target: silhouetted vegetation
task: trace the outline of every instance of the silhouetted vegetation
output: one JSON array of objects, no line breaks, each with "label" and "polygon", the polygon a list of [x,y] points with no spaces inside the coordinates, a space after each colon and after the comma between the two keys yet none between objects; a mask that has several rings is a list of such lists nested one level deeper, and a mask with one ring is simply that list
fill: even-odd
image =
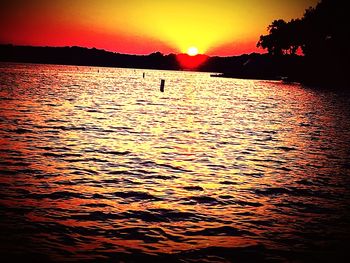
[{"label": "silhouetted vegetation", "polygon": [[163,55],[159,51],[146,56],[144,55],[132,55],[109,52],[107,51],[94,48],[90,49],[81,47],[42,47],[24,46],[0,45],[0,61],[49,64],[77,65],[88,66],[122,67],[135,68],[164,69],[179,69],[178,63],[176,61],[176,54]]},{"label": "silhouetted vegetation", "polygon": [[267,50],[269,54],[276,56],[295,55],[299,49],[305,56],[304,66],[299,70],[293,70],[291,73],[297,76],[300,81],[322,85],[339,84],[346,84],[346,77],[349,72],[348,62],[350,57],[348,42],[350,38],[350,31],[347,20],[347,6],[346,1],[334,0],[321,0],[314,9],[311,7],[306,10],[304,16],[300,19],[293,19],[288,22],[280,19],[272,22],[268,27],[268,34],[260,36],[257,46]]},{"label": "silhouetted vegetation", "polygon": [[195,62],[199,59],[205,62],[196,68],[192,68],[192,70],[212,72],[224,72],[229,75],[233,71],[235,77],[244,78],[277,79],[288,71],[291,64],[300,62],[300,56],[276,58],[267,54],[262,55],[255,53],[229,57],[209,57],[203,58],[204,54],[191,57],[186,54],[174,54],[164,55],[160,52],[156,52],[148,55],[131,55],[109,52],[93,48],[91,49],[79,47],[38,47],[24,46],[0,45],[0,61],[11,62],[39,63],[52,64],[96,66],[139,68],[175,70],[191,70],[180,64],[185,59],[190,65],[191,59]]}]

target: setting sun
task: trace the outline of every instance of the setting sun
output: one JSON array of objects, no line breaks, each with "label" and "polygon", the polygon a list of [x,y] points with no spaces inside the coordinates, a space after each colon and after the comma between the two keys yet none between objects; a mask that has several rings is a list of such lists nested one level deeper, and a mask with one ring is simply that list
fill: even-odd
[{"label": "setting sun", "polygon": [[0,0],[0,186],[5,186],[0,194],[0,263],[23,261],[44,262],[144,262],[236,262],[342,262],[349,258],[350,230],[350,125],[349,44],[349,20],[346,1],[326,0],[89,0]]},{"label": "setting sun", "polygon": [[198,53],[198,49],[197,48],[192,46],[193,47],[188,48],[188,52],[187,50],[188,55],[193,56],[197,55]]},{"label": "setting sun", "polygon": [[287,20],[303,15],[304,9],[318,2],[318,0],[280,1],[229,1],[225,0],[217,1],[184,0],[150,1],[131,0],[127,1],[94,0],[86,1],[80,0],[72,1],[60,0],[46,1],[30,0],[20,1],[0,1],[0,16],[1,20],[0,43],[10,43],[20,45],[55,46],[72,46],[93,47],[115,52],[134,54],[149,54],[156,51],[163,53],[187,53],[189,47],[195,45],[199,53],[210,55],[236,55],[260,51],[255,45],[260,35],[266,33],[266,26],[277,17]]}]

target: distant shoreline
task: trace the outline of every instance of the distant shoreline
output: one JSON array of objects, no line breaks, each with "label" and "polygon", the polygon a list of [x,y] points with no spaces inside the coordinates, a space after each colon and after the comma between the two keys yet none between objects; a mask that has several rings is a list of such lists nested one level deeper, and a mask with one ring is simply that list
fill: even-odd
[{"label": "distant shoreline", "polygon": [[[0,62],[48,64],[79,66],[115,67],[120,68],[151,69],[163,70],[192,71],[215,73],[212,77],[219,77],[249,79],[274,80],[279,80],[287,82],[296,82],[308,85],[336,88],[340,85],[348,85],[343,79],[333,79],[323,74],[319,74],[309,70],[308,62],[304,56],[294,55],[275,56],[268,54],[264,54],[254,53],[228,57],[206,56],[206,61],[197,67],[188,69],[182,68],[178,60],[177,54],[172,54],[164,55],[159,52],[155,52],[148,55],[135,55],[115,53],[94,48],[72,47],[52,47],[16,46],[10,45],[0,45]],[[189,60],[196,58],[182,53],[181,56],[187,56]]]},{"label": "distant shoreline", "polygon": [[[10,45],[0,45],[0,61],[7,62],[31,63],[85,66],[120,67],[125,68],[155,69],[168,70],[183,70],[203,72],[214,72],[227,74],[227,69],[232,69],[238,74],[238,69],[247,68],[247,64],[256,59],[269,60],[269,55],[254,53],[237,56],[222,57],[216,56],[207,56],[207,61],[198,67],[191,69],[183,69],[177,60],[177,54],[172,54],[164,55],[159,52],[155,52],[148,55],[136,55],[115,53],[93,48],[75,47],[49,47],[27,46],[17,46],[9,44]],[[256,75],[251,72],[250,76]],[[185,53],[180,55],[186,56]],[[269,73],[269,77],[273,76]],[[187,55],[190,59],[192,58]]]}]

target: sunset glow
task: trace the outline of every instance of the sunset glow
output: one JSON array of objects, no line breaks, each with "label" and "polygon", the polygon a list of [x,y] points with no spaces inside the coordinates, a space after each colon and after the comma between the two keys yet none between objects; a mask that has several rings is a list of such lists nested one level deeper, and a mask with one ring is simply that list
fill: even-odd
[{"label": "sunset glow", "polygon": [[325,0],[33,0],[0,0],[0,183],[1,187],[0,246],[0,262],[219,262],[346,262],[350,241],[350,116],[348,24],[347,5],[345,1]]},{"label": "sunset glow", "polygon": [[148,54],[155,51],[159,51],[163,53],[185,53],[194,44],[200,53],[211,55],[231,55],[258,51],[256,43],[260,35],[266,33],[266,28],[271,21],[278,18],[289,19],[302,16],[305,8],[316,4],[317,0],[293,1],[284,2],[274,0],[258,1],[201,1],[197,0],[187,1],[142,1],[138,0],[122,1],[99,1],[95,0],[87,1],[78,0],[73,2],[65,0],[45,1],[37,0],[0,1],[0,20],[2,27],[0,33],[0,43],[9,43],[19,45],[72,46],[94,47],[122,53],[139,54]]},{"label": "sunset glow", "polygon": [[195,69],[206,61],[209,58],[205,55],[201,54],[197,54],[191,55],[189,53],[187,54],[178,54],[176,57],[177,60],[182,68],[183,69]]},{"label": "sunset glow", "polygon": [[195,47],[190,47],[187,52],[189,54],[187,55],[194,56],[198,54],[198,49]]}]

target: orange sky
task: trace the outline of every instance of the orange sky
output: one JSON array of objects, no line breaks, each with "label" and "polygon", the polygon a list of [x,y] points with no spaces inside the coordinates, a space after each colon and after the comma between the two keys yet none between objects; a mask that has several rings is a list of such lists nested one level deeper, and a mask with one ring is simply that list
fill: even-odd
[{"label": "orange sky", "polygon": [[0,5],[0,43],[9,43],[21,45],[60,46],[73,46],[94,47],[116,52],[135,54],[148,54],[159,50],[163,54],[186,52],[191,45],[197,47],[200,53],[223,56],[262,51],[255,47],[260,35],[265,34],[267,26],[275,19],[281,18],[287,20],[294,18],[301,17],[307,7],[316,5],[317,0],[217,0],[213,1],[197,0],[90,0],[1,0]]}]

